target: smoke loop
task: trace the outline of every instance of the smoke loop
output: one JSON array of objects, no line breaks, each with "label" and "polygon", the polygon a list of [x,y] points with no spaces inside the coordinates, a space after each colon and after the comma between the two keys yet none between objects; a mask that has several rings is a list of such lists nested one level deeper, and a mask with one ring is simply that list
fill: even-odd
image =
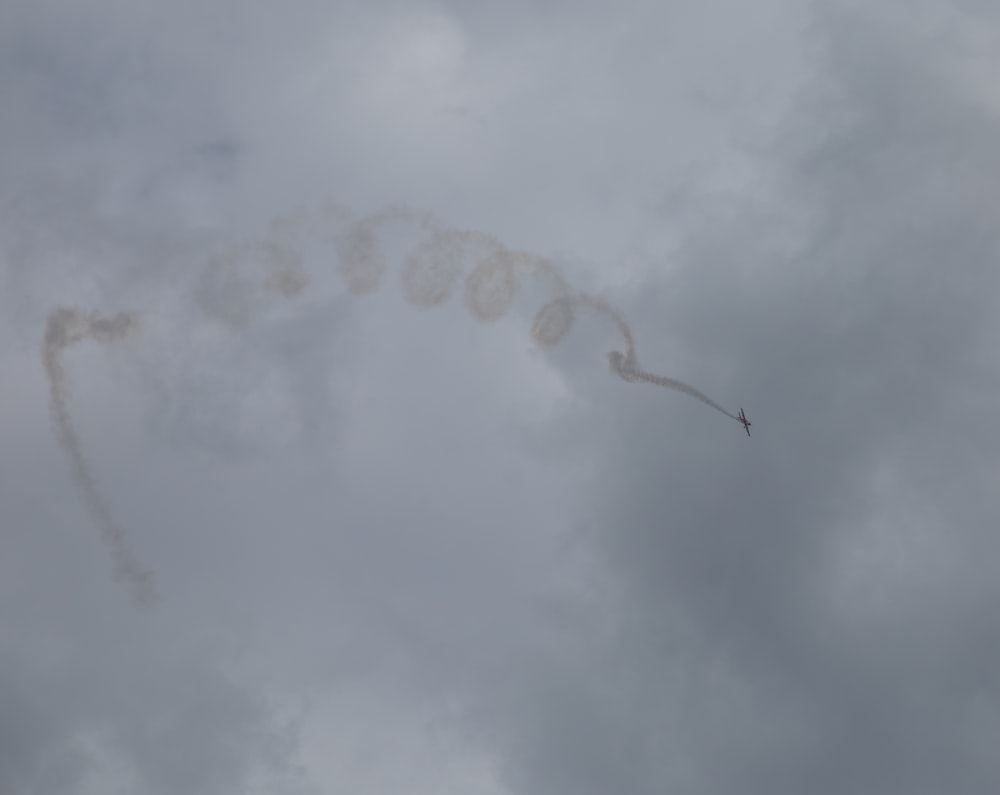
[{"label": "smoke loop", "polygon": [[[508,313],[518,286],[518,270],[547,278],[557,293],[535,313],[530,334],[537,344],[547,350],[556,346],[572,331],[577,308],[586,308],[612,322],[624,340],[625,350],[607,353],[609,370],[626,382],[649,383],[688,394],[734,419],[739,419],[693,387],[678,380],[649,373],[639,367],[632,331],[620,312],[600,297],[573,291],[556,267],[546,259],[520,252],[513,252],[494,237],[479,231],[448,228],[428,213],[393,206],[356,221],[349,210],[328,201],[319,213],[325,230],[331,222],[347,230],[333,236],[340,271],[353,294],[373,294],[381,285],[388,264],[377,243],[380,226],[395,220],[416,225],[429,235],[405,256],[400,277],[404,298],[412,304],[430,309],[447,301],[461,276],[463,259],[469,249],[478,250],[482,257],[463,282],[465,305],[478,321],[494,322]],[[50,386],[50,405],[55,433],[70,462],[72,474],[92,518],[110,549],[117,579],[126,582],[138,603],[149,604],[153,597],[151,576],[137,561],[96,482],[70,417],[68,381],[61,357],[70,346],[87,339],[106,345],[123,341],[138,329],[138,317],[129,311],[110,316],[68,307],[55,307],[49,316],[40,353]],[[210,260],[203,276],[200,303],[205,314],[238,330],[245,326],[259,304],[260,290],[287,300],[300,296],[309,284],[300,253],[291,243],[272,239],[300,229],[305,223],[305,211],[271,222],[272,238],[236,244]],[[266,273],[256,289],[239,267],[254,257],[263,263]]]}]

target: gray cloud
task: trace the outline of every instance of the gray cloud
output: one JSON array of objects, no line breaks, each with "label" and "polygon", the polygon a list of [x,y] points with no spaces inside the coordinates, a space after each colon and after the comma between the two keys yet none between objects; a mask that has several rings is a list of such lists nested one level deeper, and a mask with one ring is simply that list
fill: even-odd
[{"label": "gray cloud", "polygon": [[71,665],[54,661],[44,666],[9,647],[0,650],[0,703],[4,708],[0,724],[3,752],[0,758],[0,784],[7,793],[74,793],[121,787],[123,791],[213,793],[244,792],[254,782],[296,786],[295,770],[289,763],[289,753],[295,747],[294,727],[280,725],[261,700],[217,674],[194,665],[158,662],[129,654],[111,665],[98,649],[88,657],[75,652]]},{"label": "gray cloud", "polygon": [[[695,768],[694,782],[676,778],[676,787],[695,792],[990,792],[1000,774],[989,744],[1000,726],[996,567],[995,429],[989,413],[998,393],[994,353],[999,238],[986,208],[997,204],[996,120],[947,85],[934,54],[861,16],[830,9],[816,23],[827,57],[771,152],[783,185],[781,200],[752,226],[724,225],[685,243],[680,276],[641,284],[635,310],[654,336],[690,340],[696,358],[715,363],[757,421],[753,441],[741,449],[718,443],[707,419],[653,396],[621,396],[637,405],[634,422],[618,422],[623,452],[606,461],[605,486],[594,500],[604,547],[620,578],[632,616],[616,666],[589,671],[572,698],[542,695],[538,712],[561,715],[538,747],[520,751],[528,791],[658,791],[663,759],[686,758],[665,772]],[[727,671],[721,688],[711,675],[680,682],[694,635],[699,669]],[[702,737],[694,748],[660,725],[687,698],[682,736]],[[610,680],[626,694],[609,704],[590,692],[594,682]],[[800,241],[792,254],[770,243],[788,223]],[[612,740],[637,729],[642,740],[617,757]],[[698,432],[666,429],[684,423]]]},{"label": "gray cloud", "polygon": [[[988,9],[964,2],[954,20],[892,2],[857,11],[841,4],[573,5],[304,6],[281,14],[217,3],[136,12],[96,2],[77,12],[22,2],[0,12],[3,94],[1,328],[0,491],[6,545],[0,568],[0,787],[5,793],[111,791],[116,780],[146,792],[473,791],[533,793],[994,792],[1000,779],[996,559],[996,295],[997,117],[968,23],[990,24]],[[73,383],[73,437],[141,563],[155,570],[161,599],[152,615],[133,614],[105,574],[108,567],[46,417],[47,383],[36,351],[54,306],[141,316],[141,333],[127,352],[83,343],[62,352]],[[362,214],[399,202],[426,209],[475,243],[548,254],[569,284],[626,311],[577,312],[568,335],[559,279],[524,277],[512,296],[504,263],[481,269],[470,298],[452,260],[427,256],[424,232],[444,254],[456,240],[394,220],[375,229],[385,267],[374,280],[372,251],[316,212],[328,194]],[[642,369],[695,383],[728,411],[747,408],[755,435],[684,395],[612,377],[605,352],[628,349],[633,332]],[[268,222],[309,210],[308,230]],[[299,262],[260,241],[293,239]]]}]

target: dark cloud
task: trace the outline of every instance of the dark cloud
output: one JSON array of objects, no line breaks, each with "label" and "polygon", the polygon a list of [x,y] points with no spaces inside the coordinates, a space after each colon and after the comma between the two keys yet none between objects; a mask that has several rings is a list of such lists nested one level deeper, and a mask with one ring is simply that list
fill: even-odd
[{"label": "dark cloud", "polygon": [[[308,777],[332,791],[435,790],[453,765],[473,771],[458,790],[533,793],[994,793],[1000,780],[1000,656],[996,474],[998,187],[997,122],[964,74],[965,24],[883,1],[863,13],[822,1],[802,32],[803,3],[624,5],[442,3],[424,6],[313,4],[267,13],[221,3],[133,10],[92,2],[75,14],[25,0],[0,10],[2,120],[1,332],[18,345],[0,348],[0,523],[0,792],[112,791],[114,781],[144,792],[302,792]],[[604,354],[623,342],[608,317],[582,311],[564,344],[546,352],[531,347],[531,320],[553,295],[526,278],[509,315],[478,324],[455,289],[450,304],[432,307],[437,281],[407,294],[405,254],[424,239],[400,217],[374,237],[387,257],[379,291],[351,296],[323,194],[366,214],[398,200],[499,237],[513,248],[571,251],[559,262],[570,284],[623,305],[644,369],[690,382],[730,410],[747,409],[755,435],[685,395],[612,377]],[[46,383],[36,352],[52,307],[141,315],[141,333],[128,352],[85,343],[65,352],[74,427],[110,508],[163,591],[158,613],[129,614],[46,420]],[[268,256],[224,262],[226,252],[280,253],[262,241],[285,234],[308,279],[279,279]],[[305,702],[313,710],[298,734],[279,718]],[[955,5],[987,24],[990,10],[969,2]],[[776,111],[794,88],[797,97],[775,128]]]},{"label": "dark cloud", "polygon": [[111,782],[139,791],[154,793],[243,793],[252,782],[267,781],[295,785],[295,775],[288,758],[297,741],[290,727],[282,727],[262,701],[217,673],[186,663],[155,662],[130,652],[111,656],[101,647],[62,661],[33,644],[26,652],[5,646],[0,652],[0,788],[11,795],[45,792],[55,794],[114,789]]},{"label": "dark cloud", "polygon": [[[993,216],[1000,201],[997,121],[974,102],[958,95],[925,45],[857,14],[826,8],[814,28],[825,56],[769,155],[782,187],[772,207],[761,213],[759,200],[708,235],[686,240],[679,275],[643,283],[635,303],[646,336],[684,340],[705,373],[724,373],[727,391],[748,410],[756,432],[750,441],[694,404],[652,391],[620,396],[636,406],[635,420],[618,422],[622,452],[609,459],[597,502],[603,547],[622,584],[629,617],[617,662],[543,690],[529,722],[546,721],[532,745],[514,751],[525,792],[653,792],[676,787],[687,792],[989,793],[1000,783],[1000,768],[988,747],[1000,728],[1000,637],[993,616],[1000,604],[996,573],[996,423],[990,419],[1000,388],[994,368],[999,241]],[[684,677],[694,649],[697,668],[726,674]],[[608,704],[596,693],[617,686],[623,694]],[[616,741],[637,736],[620,754]]]}]

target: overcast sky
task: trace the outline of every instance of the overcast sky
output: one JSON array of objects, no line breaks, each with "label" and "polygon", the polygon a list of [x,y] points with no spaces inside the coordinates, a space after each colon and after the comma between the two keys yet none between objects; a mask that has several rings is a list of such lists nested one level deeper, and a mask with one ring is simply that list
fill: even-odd
[{"label": "overcast sky", "polygon": [[[5,0],[0,6],[0,785],[3,795],[376,795],[655,795],[993,795],[1000,790],[1000,456],[1000,6],[979,0],[587,2],[150,2]],[[614,377],[605,354],[627,346],[612,316],[577,300],[574,325],[557,346],[535,344],[532,319],[567,320],[559,294],[596,296],[621,312],[645,371],[685,381],[754,423],[750,440],[735,421],[680,392]],[[484,323],[468,310],[463,279],[491,252],[510,263],[516,250],[548,260],[565,280],[519,270],[515,298]],[[450,300],[417,307],[408,275],[453,275]]]}]

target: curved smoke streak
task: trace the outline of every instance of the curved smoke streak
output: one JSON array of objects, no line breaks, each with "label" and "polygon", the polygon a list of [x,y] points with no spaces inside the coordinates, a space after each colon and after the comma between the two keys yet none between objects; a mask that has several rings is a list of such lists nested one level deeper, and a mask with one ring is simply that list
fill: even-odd
[{"label": "curved smoke streak", "polygon": [[[549,283],[556,294],[537,311],[531,326],[532,339],[543,348],[554,348],[571,332],[578,309],[588,310],[610,321],[621,335],[624,350],[607,353],[610,370],[624,381],[649,383],[688,394],[731,418],[739,419],[695,388],[679,380],[649,373],[639,367],[633,333],[620,312],[600,297],[574,291],[553,264],[546,259],[510,249],[494,237],[480,231],[450,228],[428,213],[395,205],[356,220],[348,209],[328,201],[317,216],[321,235],[333,239],[340,272],[351,291],[359,296],[374,293],[380,288],[389,265],[379,245],[379,233],[387,224],[400,222],[417,227],[427,236],[404,256],[400,276],[403,299],[414,305],[431,309],[446,302],[458,287],[467,258],[475,263],[462,284],[463,302],[474,318],[489,324],[508,313],[521,278],[538,276]],[[89,512],[111,552],[117,579],[127,583],[134,598],[143,605],[152,602],[151,575],[138,564],[98,487],[71,419],[67,378],[61,357],[67,348],[87,338],[106,345],[124,340],[138,329],[138,317],[128,312],[110,316],[61,306],[50,313],[42,347],[42,360],[50,384],[52,417],[56,436],[69,458],[73,477],[82,493]],[[302,268],[302,255],[288,239],[311,225],[305,211],[273,221],[266,239],[234,244],[209,261],[203,274],[199,303],[206,316],[238,331],[245,327],[269,296],[292,300],[303,292],[309,280]],[[255,261],[265,275],[256,282],[246,276],[245,267]]]},{"label": "curved smoke streak", "polygon": [[131,312],[105,317],[96,312],[58,306],[49,315],[43,341],[41,353],[50,388],[50,410],[57,439],[69,458],[73,478],[82,493],[87,508],[110,550],[115,570],[115,579],[127,583],[134,601],[145,606],[151,605],[154,597],[151,574],[141,567],[128,545],[124,531],[115,521],[109,506],[98,486],[73,424],[68,406],[70,395],[67,374],[61,358],[65,350],[87,338],[102,344],[110,344],[124,340],[137,329],[137,319]]}]

